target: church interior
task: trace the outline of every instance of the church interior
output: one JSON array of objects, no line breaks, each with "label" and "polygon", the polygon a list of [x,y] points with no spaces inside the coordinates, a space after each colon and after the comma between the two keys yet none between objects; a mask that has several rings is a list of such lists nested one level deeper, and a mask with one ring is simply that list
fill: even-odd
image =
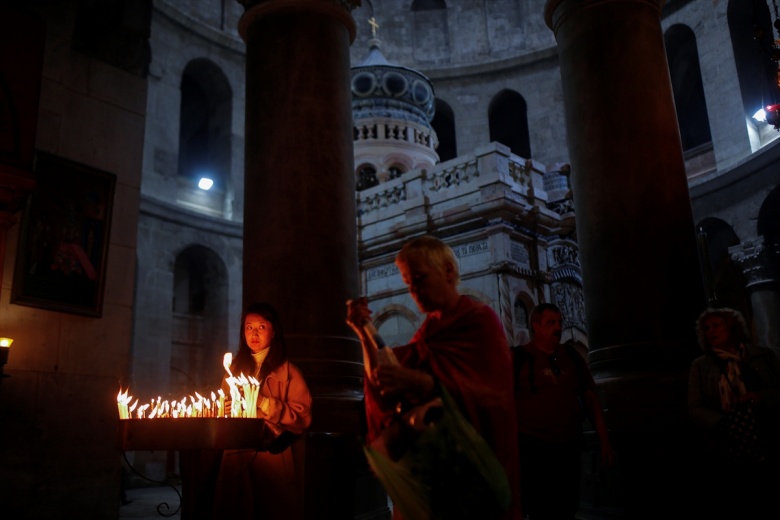
[{"label": "church interior", "polygon": [[564,337],[585,355],[597,384],[619,463],[607,472],[600,470],[593,442],[583,452],[581,519],[658,518],[671,510],[696,514],[696,470],[687,454],[696,442],[685,417],[688,366],[698,353],[694,324],[705,307],[737,308],[748,321],[752,341],[780,352],[780,23],[777,0],[335,0],[9,0],[0,9],[0,517],[119,519],[121,485],[149,485],[126,466],[158,483],[179,477],[179,449],[128,449],[118,432],[117,396],[126,390],[145,401],[215,391],[224,373],[223,355],[237,348],[244,305],[257,301],[273,302],[284,322],[290,358],[302,369],[314,397],[312,426],[303,439],[306,482],[300,491],[307,519],[390,519],[386,493],[372,476],[361,449],[363,372],[360,344],[345,322],[345,301],[367,295],[376,327],[389,344],[404,344],[423,320],[392,261],[407,239],[429,233],[445,240],[459,256],[462,292],[494,307],[512,345],[528,342],[528,314],[537,303],[554,302],[564,311]]}]

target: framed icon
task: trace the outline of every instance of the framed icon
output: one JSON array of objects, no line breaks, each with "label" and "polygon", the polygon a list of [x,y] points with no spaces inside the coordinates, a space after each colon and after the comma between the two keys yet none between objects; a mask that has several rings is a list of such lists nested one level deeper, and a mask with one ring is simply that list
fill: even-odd
[{"label": "framed icon", "polygon": [[43,152],[37,152],[35,160],[36,187],[28,198],[23,217],[17,253],[11,299],[10,303],[96,317],[101,317],[116,176],[112,174]]}]

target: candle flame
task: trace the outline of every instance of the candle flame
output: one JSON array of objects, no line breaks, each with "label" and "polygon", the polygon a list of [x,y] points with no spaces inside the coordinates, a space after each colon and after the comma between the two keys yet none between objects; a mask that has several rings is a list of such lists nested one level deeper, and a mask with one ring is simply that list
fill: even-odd
[{"label": "candle flame", "polygon": [[230,366],[232,363],[232,353],[228,352],[224,354],[223,359],[223,365],[229,376],[232,377],[232,373],[230,370]]},{"label": "candle flame", "polygon": [[120,419],[186,418],[191,417],[232,417],[253,418],[257,417],[257,402],[259,395],[260,381],[252,376],[247,376],[242,373],[238,376],[233,376],[229,368],[232,362],[232,354],[226,353],[223,359],[225,368],[229,375],[224,379],[229,388],[229,397],[222,388],[210,392],[210,400],[195,390],[194,395],[185,396],[179,400],[163,400],[161,396],[151,399],[145,404],[139,406],[139,400],[129,395],[129,388],[124,389],[120,386],[117,396],[117,404]]}]

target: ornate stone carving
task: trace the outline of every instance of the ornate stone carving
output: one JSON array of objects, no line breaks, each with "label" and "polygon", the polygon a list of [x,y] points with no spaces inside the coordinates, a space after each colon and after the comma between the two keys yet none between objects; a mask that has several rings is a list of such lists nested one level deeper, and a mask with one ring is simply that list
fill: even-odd
[{"label": "ornate stone carving", "polygon": [[575,281],[581,285],[582,279],[579,258],[578,248],[572,244],[560,244],[551,246],[547,251],[548,263],[550,273],[552,281],[559,281],[567,279]]},{"label": "ornate stone carving", "polygon": [[740,245],[729,247],[729,253],[733,261],[740,266],[746,279],[746,286],[750,288],[759,285],[780,282],[780,244],[766,241],[764,236],[744,240]]},{"label": "ornate stone carving", "polygon": [[549,281],[543,274],[535,271],[529,267],[521,265],[513,261],[507,260],[502,261],[490,264],[489,269],[490,272],[501,273],[507,273],[527,277],[532,277],[542,282],[546,282]]},{"label": "ornate stone carving", "polygon": [[561,215],[569,213],[573,213],[575,210],[574,205],[574,201],[571,199],[566,199],[554,202],[547,204],[548,208],[552,210]]},{"label": "ornate stone carving", "polygon": [[438,171],[430,175],[426,181],[426,185],[431,192],[435,192],[452,187],[469,183],[473,177],[479,177],[479,169],[476,160],[455,165],[455,166]]},{"label": "ornate stone carving", "polygon": [[555,304],[560,308],[563,315],[563,329],[575,327],[586,332],[584,296],[581,287],[568,283],[552,283],[553,297]]},{"label": "ornate stone carving", "polygon": [[578,249],[576,247],[565,245],[551,247],[549,250],[550,257],[553,261],[549,263],[551,267],[557,267],[566,264],[580,268]]},{"label": "ornate stone carving", "polygon": [[360,199],[358,201],[358,205],[357,209],[358,215],[363,215],[384,208],[395,205],[406,200],[406,193],[405,186],[401,181],[394,185],[386,184],[382,186],[389,186],[389,188]]},{"label": "ornate stone carving", "polygon": [[513,161],[509,161],[508,165],[510,177],[521,186],[528,187],[531,185],[531,168],[527,164],[523,164]]}]

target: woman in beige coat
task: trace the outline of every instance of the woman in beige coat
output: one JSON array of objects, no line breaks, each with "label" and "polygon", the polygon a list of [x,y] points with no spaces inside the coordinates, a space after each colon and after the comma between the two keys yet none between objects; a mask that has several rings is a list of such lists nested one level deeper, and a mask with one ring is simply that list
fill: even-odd
[{"label": "woman in beige coat", "polygon": [[[270,519],[295,520],[303,516],[303,502],[300,492],[303,488],[301,469],[302,458],[296,455],[298,445],[295,441],[310,426],[312,398],[305,380],[299,369],[288,360],[281,321],[274,307],[265,303],[255,303],[248,306],[242,318],[239,349],[229,369],[234,376],[252,376],[260,382],[256,413],[258,418],[264,418],[273,438],[267,451],[245,450],[226,450],[223,454],[218,478],[213,514],[213,518]],[[222,386],[228,396],[227,382]]]}]

